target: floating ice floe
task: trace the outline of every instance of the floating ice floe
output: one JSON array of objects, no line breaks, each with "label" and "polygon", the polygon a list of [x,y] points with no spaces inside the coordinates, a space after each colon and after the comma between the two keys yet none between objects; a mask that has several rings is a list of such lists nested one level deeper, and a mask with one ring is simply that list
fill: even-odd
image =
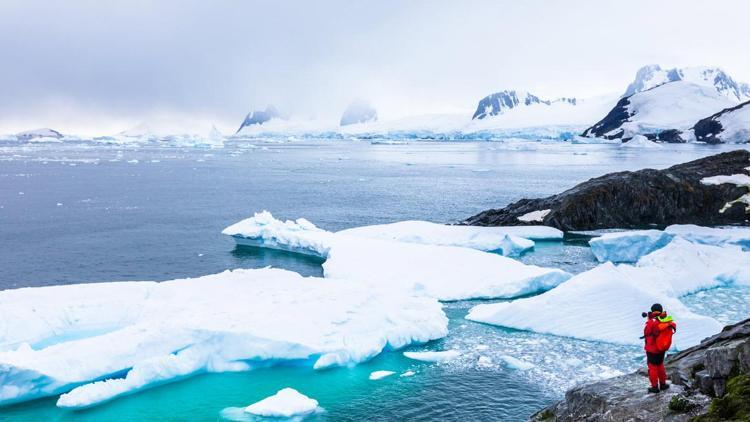
[{"label": "floating ice floe", "polygon": [[273,269],[228,271],[204,277],[160,282],[119,282],[18,289],[0,292],[0,405],[63,393],[57,402],[60,407],[87,407],[147,387],[202,372],[248,370],[258,361],[302,360],[317,368],[358,363],[371,358],[387,348],[394,349],[443,337],[447,334],[447,319],[437,300],[385,291],[361,282],[303,277],[296,273]]},{"label": "floating ice floe", "polygon": [[662,303],[676,319],[680,328],[675,339],[675,347],[683,349],[718,331],[722,327],[715,319],[695,314],[687,309],[679,299],[680,296],[723,285],[750,285],[750,253],[744,252],[738,247],[720,247],[692,243],[680,238],[676,238],[665,247],[643,257],[634,265],[615,265],[606,263],[572,278],[565,283],[541,295],[509,302],[479,305],[471,309],[467,319],[513,328],[584,339],[636,345],[640,342],[637,336],[643,323],[639,313],[652,303]]},{"label": "floating ice floe", "polygon": [[634,148],[653,149],[657,149],[662,148],[662,146],[650,140],[642,135],[635,135],[627,142],[621,144],[621,148]]},{"label": "floating ice floe", "polygon": [[592,252],[599,262],[635,262],[641,257],[655,250],[666,246],[672,239],[672,235],[659,230],[639,230],[633,231],[606,233],[589,241]]},{"label": "floating ice floe", "polygon": [[369,380],[378,380],[395,374],[395,372],[393,371],[383,370],[379,370],[377,371],[373,371],[369,376]]},{"label": "floating ice floe", "polygon": [[291,388],[284,388],[273,395],[251,405],[246,407],[244,411],[251,414],[265,417],[288,418],[305,415],[322,411],[318,405],[318,401],[310,398]]},{"label": "floating ice floe", "polygon": [[722,325],[714,319],[692,313],[677,299],[650,287],[651,280],[632,279],[632,273],[610,263],[605,263],[593,269],[575,276],[558,287],[538,296],[507,302],[476,305],[467,316],[469,320],[524,330],[588,340],[601,341],[622,344],[643,344],[639,338],[644,323],[640,313],[653,303],[661,303],[669,313],[674,316],[678,324],[678,332],[674,339],[674,344],[679,350],[698,343],[702,339],[719,331]]},{"label": "floating ice floe", "polygon": [[435,351],[413,352],[404,352],[403,355],[408,358],[415,360],[426,362],[444,362],[452,360],[457,358],[461,356],[461,352],[457,350],[449,350],[445,351]]},{"label": "floating ice floe", "polygon": [[500,255],[463,247],[422,244],[355,236],[344,233],[332,233],[319,229],[304,219],[282,222],[273,218],[270,213],[264,212],[226,228],[223,233],[234,237],[238,244],[279,249],[305,253],[326,259],[323,265],[324,277],[351,280],[360,280],[392,291],[399,290],[426,295],[442,300],[459,300],[473,298],[510,298],[547,290],[568,279],[571,275],[559,269],[551,269],[528,265]]}]

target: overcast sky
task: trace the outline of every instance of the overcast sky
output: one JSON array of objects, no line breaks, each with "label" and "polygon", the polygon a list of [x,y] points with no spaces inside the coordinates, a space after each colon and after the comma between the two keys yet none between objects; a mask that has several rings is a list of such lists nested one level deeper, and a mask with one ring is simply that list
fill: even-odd
[{"label": "overcast sky", "polygon": [[38,127],[52,127],[68,133],[115,133],[142,122],[161,130],[206,132],[213,122],[224,132],[234,131],[248,111],[271,104],[290,114],[336,120],[348,102],[356,98],[369,99],[378,109],[381,118],[436,112],[471,111],[482,96],[504,89],[525,89],[543,97],[568,96],[582,97],[624,91],[639,67],[654,62],[664,66],[709,65],[722,67],[737,80],[750,82],[749,1],[581,1],[280,1],[105,1],[69,1],[1,0],[0,5],[0,134]]}]

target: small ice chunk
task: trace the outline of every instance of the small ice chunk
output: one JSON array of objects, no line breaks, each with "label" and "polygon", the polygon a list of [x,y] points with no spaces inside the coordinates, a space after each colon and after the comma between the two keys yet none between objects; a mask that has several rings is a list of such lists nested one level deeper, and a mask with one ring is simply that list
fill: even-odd
[{"label": "small ice chunk", "polygon": [[543,220],[551,211],[549,208],[545,210],[539,210],[530,212],[516,218],[522,222],[542,222]]},{"label": "small ice chunk", "polygon": [[378,380],[392,375],[396,373],[394,371],[382,370],[377,370],[379,371],[374,371],[369,375],[369,379],[372,380]]},{"label": "small ice chunk", "polygon": [[627,148],[636,148],[655,149],[662,148],[662,146],[654,142],[649,140],[649,139],[642,135],[635,135],[627,142],[622,143],[620,147]]},{"label": "small ice chunk", "polygon": [[315,412],[319,409],[317,400],[312,399],[300,393],[292,388],[284,388],[273,395],[251,405],[245,408],[245,412],[260,416],[269,417],[279,417],[288,418],[295,416],[306,415]]},{"label": "small ice chunk", "polygon": [[481,356],[478,358],[477,365],[480,366],[485,366],[483,367],[493,366],[493,362],[492,362],[491,358],[490,358],[486,356]]},{"label": "small ice chunk", "polygon": [[512,369],[521,370],[527,370],[535,367],[535,365],[526,361],[508,355],[504,355],[500,357],[507,366]]},{"label": "small ice chunk", "polygon": [[415,372],[411,370],[408,370],[399,375],[401,376],[399,377],[410,377],[415,375],[416,374]]},{"label": "small ice chunk", "polygon": [[446,351],[435,351],[413,352],[404,352],[403,355],[408,358],[425,362],[444,362],[449,361],[455,359],[461,355],[461,352],[457,350],[448,350]]}]

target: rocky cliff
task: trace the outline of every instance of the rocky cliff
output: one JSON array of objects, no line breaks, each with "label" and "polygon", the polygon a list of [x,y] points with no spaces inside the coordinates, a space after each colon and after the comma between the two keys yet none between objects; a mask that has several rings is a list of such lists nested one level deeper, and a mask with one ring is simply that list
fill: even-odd
[{"label": "rocky cliff", "polygon": [[750,174],[750,152],[746,150],[736,150],[677,165],[663,170],[648,169],[613,173],[586,181],[562,193],[545,198],[535,199],[522,199],[503,208],[487,210],[465,220],[462,224],[488,226],[539,224],[551,226],[565,231],[610,228],[646,228],[676,224],[719,225],[724,224],[747,224],[750,217],[744,204],[737,203],[720,212],[726,204],[739,198],[747,193],[748,188],[731,184],[708,185],[702,182],[704,178],[719,175]]},{"label": "rocky cliff", "polygon": [[668,358],[666,365],[668,374],[673,384],[670,389],[656,394],[647,394],[648,381],[644,370],[634,373],[572,388],[566,394],[564,399],[531,416],[532,421],[679,421],[750,420],[750,318],[737,324],[725,327],[722,332],[705,340],[700,344]]}]

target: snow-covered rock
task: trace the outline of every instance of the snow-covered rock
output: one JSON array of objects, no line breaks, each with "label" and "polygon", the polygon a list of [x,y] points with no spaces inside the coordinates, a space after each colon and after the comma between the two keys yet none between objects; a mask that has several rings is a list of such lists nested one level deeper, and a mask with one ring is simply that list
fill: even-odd
[{"label": "snow-covered rock", "polygon": [[698,120],[735,105],[737,101],[727,98],[712,87],[681,80],[664,84],[622,98],[603,119],[584,131],[583,136],[593,137],[629,139],[636,135],[646,135],[647,137],[669,142],[684,142],[679,133],[692,127]]},{"label": "snow-covered rock", "polygon": [[621,144],[621,148],[630,148],[649,149],[660,148],[662,146],[650,140],[645,136],[641,135],[635,135],[628,141]]},{"label": "snow-covered rock", "polygon": [[296,273],[274,269],[227,271],[216,275],[162,282],[136,282],[102,283],[7,290],[0,292],[0,404],[4,404],[64,393],[57,402],[60,407],[87,407],[144,388],[205,371],[248,370],[248,361],[302,360],[317,368],[358,363],[371,358],[386,348],[394,349],[443,337],[447,334],[447,320],[439,303],[433,299],[387,291],[360,281],[305,278]]},{"label": "snow-covered rock", "polygon": [[[724,205],[719,211],[719,213],[723,213],[737,203],[744,204],[746,213],[750,213],[750,176],[742,173],[737,174],[712,176],[701,179],[701,183],[708,185],[732,184],[736,186],[746,188],[747,192],[739,197],[724,204]],[[750,166],[744,170],[750,171]]]},{"label": "snow-covered rock", "polygon": [[466,318],[475,321],[518,329],[582,339],[623,344],[642,344],[640,337],[643,327],[641,312],[653,303],[661,303],[669,313],[673,315],[681,328],[674,338],[675,347],[682,349],[696,344],[702,339],[720,330],[722,325],[712,318],[695,314],[682,304],[679,299],[666,293],[658,280],[659,274],[651,273],[649,268],[637,268],[626,265],[615,266],[611,263],[605,263],[593,269],[575,276],[566,282],[543,294],[510,302],[478,305],[472,308]]},{"label": "snow-covered rock", "polygon": [[[529,294],[549,289],[568,279],[570,275],[564,271],[528,265],[500,255],[462,247],[414,243],[355,236],[321,230],[305,219],[282,222],[275,219],[266,211],[226,228],[223,233],[234,237],[238,244],[272,248],[305,253],[326,259],[323,265],[325,278],[354,279],[365,281],[392,291],[401,290],[425,295],[443,300],[457,300],[473,298],[506,298]],[[458,231],[457,236],[464,236]]]},{"label": "snow-covered rock", "polygon": [[242,132],[244,128],[253,126],[258,125],[262,125],[274,119],[279,119],[282,117],[276,108],[272,105],[268,105],[265,110],[256,110],[248,113],[236,133]]},{"label": "snow-covered rock", "polygon": [[645,91],[668,82],[685,81],[713,88],[720,94],[733,101],[739,102],[750,100],[750,86],[746,83],[738,83],[720,68],[702,66],[694,67],[663,69],[658,65],[647,65],[637,71],[635,79],[628,87],[623,95],[625,97]]},{"label": "snow-covered rock", "polygon": [[402,221],[397,223],[357,227],[340,231],[339,234],[361,237],[423,244],[465,247],[485,251],[511,251],[518,252],[527,250],[534,247],[534,240],[562,240],[563,232],[554,228],[546,226],[517,226],[495,227],[448,225],[422,221]]},{"label": "snow-covered rock", "polygon": [[577,102],[576,98],[561,98],[553,100],[545,100],[525,91],[505,90],[487,96],[480,100],[472,119],[483,119],[487,117],[499,115],[515,108],[534,105],[544,105],[549,106],[555,103],[563,103],[572,106],[576,106]]},{"label": "snow-covered rock", "polygon": [[725,109],[698,121],[692,128],[691,133],[695,140],[712,144],[721,143],[750,143],[750,100],[739,105]]},{"label": "snow-covered rock", "polygon": [[599,262],[635,262],[643,256],[665,246],[672,240],[673,236],[660,230],[638,230],[631,231],[607,233],[595,238],[591,239],[589,243],[592,252]]},{"label": "snow-covered rock", "polygon": [[369,102],[362,100],[356,100],[351,103],[348,106],[341,116],[340,122],[340,126],[344,126],[377,121],[377,111]]},{"label": "snow-covered rock", "polygon": [[449,350],[445,351],[434,351],[412,352],[404,352],[403,355],[408,358],[415,360],[426,362],[444,362],[448,361],[453,360],[461,356],[461,352],[457,350]]},{"label": "snow-covered rock", "polygon": [[292,388],[284,388],[273,395],[246,407],[244,411],[251,414],[264,417],[287,418],[311,414],[322,410],[318,405],[318,401],[310,398],[300,393],[296,390]]},{"label": "snow-covered rock", "polygon": [[47,128],[41,128],[37,129],[20,132],[15,135],[16,139],[20,141],[32,141],[36,139],[43,138],[58,140],[64,137],[60,132],[55,130]]}]

